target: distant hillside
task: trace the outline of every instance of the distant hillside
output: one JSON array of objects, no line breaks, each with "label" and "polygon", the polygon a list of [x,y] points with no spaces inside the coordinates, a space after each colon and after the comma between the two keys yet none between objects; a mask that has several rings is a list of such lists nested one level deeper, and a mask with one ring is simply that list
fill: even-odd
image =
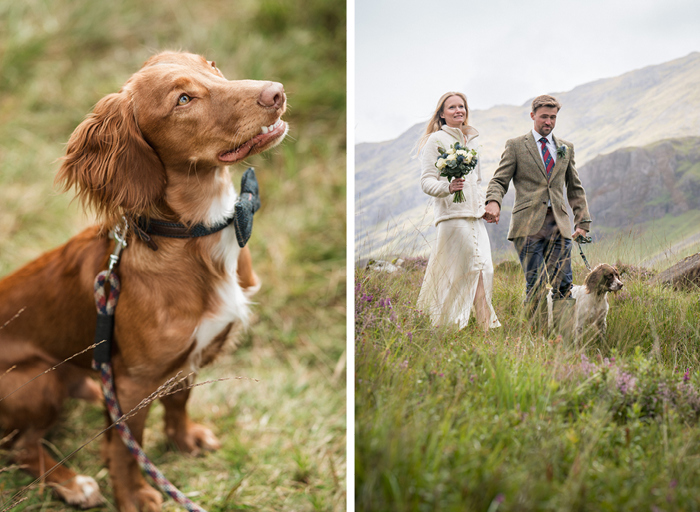
[{"label": "distant hillside", "polygon": [[582,179],[591,184],[588,188],[589,207],[594,214],[596,224],[609,228],[617,228],[661,218],[668,214],[678,215],[700,207],[700,137],[688,137],[680,139],[665,140],[640,148],[625,148],[606,155],[599,156],[587,163],[581,170]]},{"label": "distant hillside", "polygon": [[[554,134],[575,143],[576,161],[589,194],[596,190],[599,177],[607,183],[593,166],[589,179],[583,165],[601,155],[625,148],[646,146],[661,140],[700,135],[700,52],[694,52],[683,58],[633,71],[614,78],[598,80],[555,95],[563,105]],[[418,161],[409,156],[424,127],[417,124],[395,140],[381,143],[362,143],[355,147],[356,209],[356,248],[358,257],[379,253],[385,250],[427,252],[425,238],[431,236],[432,210],[419,185],[420,171]],[[506,140],[524,133],[531,128],[529,101],[521,106],[497,106],[484,111],[471,111],[470,122],[481,134],[478,139],[485,178],[490,178],[497,165]],[[600,215],[609,215],[611,196],[605,191],[592,198],[592,215],[597,219],[596,208],[601,208]],[[507,226],[504,218],[498,226],[489,226],[492,240],[506,237]],[[512,190],[505,199],[505,207],[512,201]],[[657,200],[665,205],[663,197],[644,201],[652,203]],[[632,204],[636,196],[625,193]],[[597,225],[603,227],[602,216]]]}]

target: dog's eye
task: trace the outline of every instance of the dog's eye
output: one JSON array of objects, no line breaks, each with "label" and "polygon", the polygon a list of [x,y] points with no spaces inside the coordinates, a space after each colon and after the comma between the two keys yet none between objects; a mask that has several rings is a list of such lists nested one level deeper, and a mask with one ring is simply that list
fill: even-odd
[{"label": "dog's eye", "polygon": [[188,104],[191,100],[191,98],[189,95],[185,94],[181,94],[178,99],[178,105],[180,106]]}]

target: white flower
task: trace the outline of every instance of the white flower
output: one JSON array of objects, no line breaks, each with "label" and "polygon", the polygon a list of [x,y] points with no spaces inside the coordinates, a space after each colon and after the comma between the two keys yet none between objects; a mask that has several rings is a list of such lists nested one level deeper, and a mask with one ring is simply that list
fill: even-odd
[{"label": "white flower", "polygon": [[457,155],[453,153],[446,158],[447,161],[456,161]]},{"label": "white flower", "polygon": [[442,158],[438,159],[436,166],[438,170],[442,170],[445,168],[446,164],[446,160]]},{"label": "white flower", "polygon": [[456,153],[459,156],[467,157],[469,153],[467,151],[463,150],[457,150]]}]

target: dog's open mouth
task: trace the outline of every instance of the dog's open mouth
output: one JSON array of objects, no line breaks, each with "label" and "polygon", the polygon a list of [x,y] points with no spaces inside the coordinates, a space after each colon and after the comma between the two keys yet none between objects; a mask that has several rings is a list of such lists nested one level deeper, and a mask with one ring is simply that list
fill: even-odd
[{"label": "dog's open mouth", "polygon": [[275,123],[269,126],[262,126],[259,134],[245,142],[243,144],[232,150],[225,151],[218,156],[220,160],[227,163],[234,163],[239,161],[252,154],[258,153],[280,142],[286,134],[287,130],[287,123],[279,119]]}]

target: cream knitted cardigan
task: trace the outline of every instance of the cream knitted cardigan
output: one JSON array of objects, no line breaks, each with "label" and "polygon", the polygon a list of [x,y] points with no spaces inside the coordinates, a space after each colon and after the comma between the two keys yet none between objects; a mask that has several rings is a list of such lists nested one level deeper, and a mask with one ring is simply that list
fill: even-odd
[{"label": "cream knitted cardigan", "polygon": [[439,155],[438,146],[446,150],[457,141],[471,149],[476,147],[473,141],[478,136],[478,132],[472,127],[468,125],[466,137],[460,129],[443,125],[441,130],[431,134],[424,147],[421,154],[421,187],[424,192],[434,198],[433,208],[435,225],[445,220],[456,218],[480,218],[484,216],[485,194],[481,186],[482,181],[480,159],[474,170],[466,176],[463,191],[466,201],[461,203],[453,203],[453,194],[449,192],[449,183],[446,177],[441,177],[435,165]]}]

